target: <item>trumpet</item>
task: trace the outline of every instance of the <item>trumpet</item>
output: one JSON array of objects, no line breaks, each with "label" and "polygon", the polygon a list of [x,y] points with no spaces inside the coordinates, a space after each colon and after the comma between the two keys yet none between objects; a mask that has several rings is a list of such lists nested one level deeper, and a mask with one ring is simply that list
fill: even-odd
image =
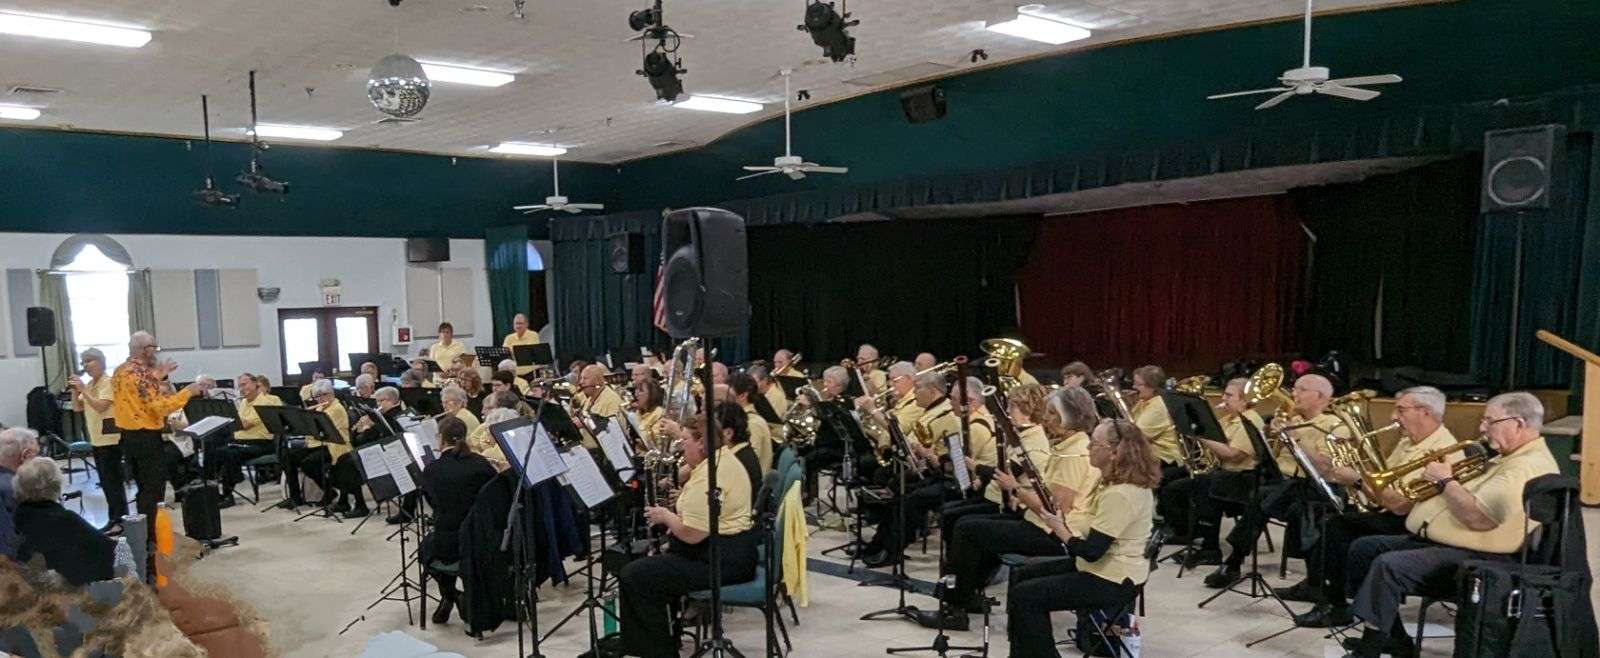
[{"label": "trumpet", "polygon": [[1438,493],[1438,487],[1420,478],[1407,483],[1398,483],[1403,477],[1424,467],[1428,464],[1460,451],[1473,451],[1461,460],[1452,465],[1452,476],[1459,482],[1466,483],[1484,474],[1492,463],[1495,452],[1493,447],[1483,434],[1473,440],[1464,441],[1421,455],[1410,461],[1390,468],[1362,474],[1362,479],[1367,488],[1376,493],[1388,487],[1398,485],[1397,491],[1411,501],[1420,502],[1429,499]]}]

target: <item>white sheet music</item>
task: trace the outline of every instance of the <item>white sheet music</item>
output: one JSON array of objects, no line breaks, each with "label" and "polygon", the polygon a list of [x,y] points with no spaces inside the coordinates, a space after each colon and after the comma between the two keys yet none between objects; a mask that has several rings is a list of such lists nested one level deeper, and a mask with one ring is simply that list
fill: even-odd
[{"label": "white sheet music", "polygon": [[581,446],[572,448],[560,454],[568,470],[561,476],[563,484],[571,485],[586,507],[591,509],[607,501],[613,496],[613,492],[589,451]]},{"label": "white sheet music", "polygon": [[[564,473],[568,468],[547,432],[541,424],[520,426],[500,433],[503,443],[502,448],[509,459],[519,463],[526,457],[528,463],[522,464],[524,474],[530,486]],[[531,454],[529,448],[532,444]]]},{"label": "white sheet music", "polygon": [[423,470],[436,459],[435,447],[437,443],[437,422],[431,418],[419,420],[408,416],[401,416],[400,423],[403,429],[401,435],[406,443],[410,454],[416,461],[419,470]]},{"label": "white sheet music", "polygon": [[359,448],[355,451],[362,469],[369,480],[389,473],[389,467],[385,456],[380,445],[376,444],[370,444]]},{"label": "white sheet music", "polygon": [[960,490],[965,491],[971,489],[972,485],[971,475],[966,467],[963,445],[959,434],[949,434],[945,438],[956,479]]},{"label": "white sheet music", "polygon": [[387,463],[389,473],[393,478],[400,493],[404,495],[416,490],[416,484],[409,474],[408,467],[413,461],[403,442],[397,441],[392,441],[383,445],[382,454]]},{"label": "white sheet music", "polygon": [[209,416],[190,424],[184,428],[184,432],[194,436],[204,436],[208,434],[221,429],[232,423],[231,419],[220,416]]},{"label": "white sheet music", "polygon": [[616,471],[620,480],[626,481],[632,477],[635,470],[629,457],[628,442],[621,425],[621,419],[613,418],[608,424],[607,430],[599,436],[599,442],[606,459]]}]

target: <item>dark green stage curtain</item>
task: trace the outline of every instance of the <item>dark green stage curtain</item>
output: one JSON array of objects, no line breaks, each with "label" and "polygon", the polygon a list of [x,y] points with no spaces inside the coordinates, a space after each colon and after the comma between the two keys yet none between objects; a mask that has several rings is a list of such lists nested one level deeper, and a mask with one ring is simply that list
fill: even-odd
[{"label": "dark green stage curtain", "polygon": [[488,285],[494,332],[492,344],[498,344],[499,338],[511,333],[511,321],[514,315],[528,312],[528,228],[524,225],[499,227],[490,227],[485,230],[485,243]]},{"label": "dark green stage curtain", "polygon": [[907,360],[926,350],[946,359],[953,354],[974,354],[981,339],[1016,330],[1015,274],[1029,253],[1039,222],[1032,217],[958,220],[903,220],[884,222],[753,227],[749,233],[751,319],[749,339],[751,358],[768,358],[779,347],[801,352],[808,363],[831,363],[853,354],[861,342],[873,342],[884,356],[897,355]]},{"label": "dark green stage curtain", "polygon": [[[1492,385],[1506,388],[1567,387],[1573,382],[1573,358],[1536,340],[1533,333],[1540,328],[1583,341],[1583,330],[1592,339],[1586,344],[1593,348],[1596,317],[1592,293],[1600,266],[1594,259],[1598,252],[1588,248],[1595,232],[1590,197],[1593,138],[1591,133],[1570,134],[1562,184],[1566,198],[1550,211],[1531,211],[1522,215],[1490,214],[1482,216],[1476,257],[1477,277],[1474,285],[1472,329],[1472,372]],[[1520,300],[1517,307],[1515,328],[1511,326],[1519,236],[1521,249]],[[1578,292],[1587,279],[1592,298],[1580,300]],[[1516,357],[1510,358],[1513,343]]]},{"label": "dark green stage curtain", "polygon": [[[651,313],[655,278],[660,256],[660,214],[653,210],[596,217],[558,219],[552,225],[554,262],[549,269],[553,281],[557,354],[563,364],[575,358],[591,360],[611,349],[641,346],[662,347],[668,342],[667,336],[653,328]],[[645,267],[638,273],[613,273],[610,268],[609,236],[619,232],[638,233],[644,235]]]},{"label": "dark green stage curtain", "polygon": [[[1594,146],[1591,134],[1589,165],[1585,189],[1585,201],[1582,215],[1585,228],[1583,236],[1577,300],[1577,324],[1570,338],[1580,345],[1594,351],[1600,350],[1600,203],[1588,202],[1600,198],[1600,158],[1594,157],[1593,150]],[[1569,408],[1574,413],[1580,412],[1584,382],[1581,362],[1572,359],[1571,367],[1572,379],[1572,394]]]},{"label": "dark green stage curtain", "polygon": [[1387,366],[1415,366],[1430,370],[1467,372],[1471,354],[1470,327],[1479,163],[1475,158],[1460,158],[1356,183],[1299,189],[1290,192],[1308,228],[1316,237],[1304,324],[1312,356],[1338,349],[1357,361]]}]

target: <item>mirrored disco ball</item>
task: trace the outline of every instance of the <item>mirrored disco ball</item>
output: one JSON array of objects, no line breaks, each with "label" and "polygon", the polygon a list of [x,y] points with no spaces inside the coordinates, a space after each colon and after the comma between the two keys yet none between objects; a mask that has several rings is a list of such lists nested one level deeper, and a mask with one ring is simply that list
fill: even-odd
[{"label": "mirrored disco ball", "polygon": [[401,118],[413,117],[423,109],[430,96],[431,84],[421,65],[414,59],[404,55],[394,54],[382,58],[371,70],[367,86],[369,99],[375,108],[388,115]]}]

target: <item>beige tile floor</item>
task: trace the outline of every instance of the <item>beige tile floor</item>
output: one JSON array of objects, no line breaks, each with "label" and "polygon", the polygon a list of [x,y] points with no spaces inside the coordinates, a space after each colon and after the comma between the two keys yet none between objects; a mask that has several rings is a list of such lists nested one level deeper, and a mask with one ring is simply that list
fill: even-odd
[{"label": "beige tile floor", "polygon": [[[400,546],[385,540],[392,530],[376,518],[352,537],[354,523],[312,518],[298,522],[284,509],[262,513],[247,504],[223,511],[224,534],[240,536],[241,544],[209,555],[195,566],[195,576],[224,584],[270,621],[272,643],[285,657],[357,656],[373,635],[399,629],[442,649],[471,657],[517,657],[515,627],[506,626],[479,642],[463,634],[459,620],[421,630],[407,624],[407,607],[391,601],[366,609],[398,569]],[[1290,623],[1274,602],[1228,594],[1203,610],[1195,606],[1212,592],[1201,585],[1199,575],[1190,573],[1179,579],[1175,567],[1165,565],[1151,576],[1143,640],[1143,656],[1224,657],[1246,655],[1319,657],[1337,654],[1319,630],[1296,630],[1247,650],[1243,644],[1287,627]],[[895,606],[897,593],[890,588],[859,586],[855,580],[811,573],[809,607],[800,609],[800,626],[790,628],[797,657],[883,656],[886,647],[927,646],[934,634],[907,621],[860,621],[861,614]],[[735,609],[726,616],[729,635],[748,656],[761,655],[764,640],[759,612]],[[541,588],[538,613],[545,630],[583,599],[581,585]],[[587,647],[587,624],[580,620],[566,625],[541,647],[552,658],[575,656]],[[72,486],[85,489],[85,517],[98,525],[104,518],[104,502],[97,488],[79,474]],[[913,579],[936,579],[936,546],[925,555],[913,546],[908,569]],[[846,561],[820,555],[821,551],[844,541],[844,533],[818,530],[810,538],[809,552],[813,559],[842,564]],[[1287,584],[1299,578],[1300,562],[1291,560],[1288,580],[1277,579],[1277,555],[1263,553],[1262,564],[1273,584]],[[1003,614],[992,619],[990,656],[1007,656]],[[1584,512],[1592,556],[1600,542],[1600,509]],[[1428,642],[1426,656],[1448,656],[1452,647],[1448,639]],[[972,632],[951,634],[953,644],[976,644],[982,639],[980,626]],[[1055,615],[1058,640],[1072,624],[1070,614]],[[936,605],[930,597],[912,594],[907,602],[926,608]],[[278,500],[278,486],[263,487],[264,504]],[[1406,618],[1415,620],[1415,605],[1404,610]],[[1063,648],[1063,656],[1080,655],[1073,649]],[[1299,612],[1307,604],[1290,604]]]}]

